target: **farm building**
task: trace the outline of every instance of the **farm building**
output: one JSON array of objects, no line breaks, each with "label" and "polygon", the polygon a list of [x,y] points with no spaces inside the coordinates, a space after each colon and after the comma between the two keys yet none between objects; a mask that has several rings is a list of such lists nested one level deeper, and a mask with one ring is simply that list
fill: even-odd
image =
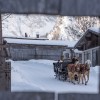
[{"label": "farm building", "polygon": [[39,39],[35,40],[37,39],[22,38],[10,38],[12,37],[8,38],[6,37],[3,39],[7,42],[9,54],[11,59],[14,60],[22,60],[37,59],[43,59],[56,60],[61,59],[61,56],[64,50],[66,50],[67,47],[68,49],[67,43],[64,41],[46,40],[48,39]]},{"label": "farm building", "polygon": [[77,59],[78,57],[79,62],[82,63],[82,51],[78,50],[79,49],[74,49],[74,55]]},{"label": "farm building", "polygon": [[[74,58],[74,56],[81,59],[82,58],[81,54],[82,56],[82,52],[76,49],[74,51],[74,47],[77,41],[69,41],[68,46],[68,47],[64,52],[63,50],[63,55],[65,60],[71,60],[73,56]],[[80,60],[80,62],[81,62],[81,61]]]},{"label": "farm building", "polygon": [[74,45],[73,47],[70,47],[66,49],[63,53],[64,59],[65,60],[67,61],[70,60],[74,57],[78,58],[80,63],[82,63],[82,51],[80,51],[76,49],[74,49]]},{"label": "farm building", "polygon": [[82,63],[83,63],[88,59],[90,59],[92,62],[92,66],[99,65],[100,65],[100,28],[92,27],[88,29],[85,33],[76,44],[75,47],[76,48],[79,50],[83,51],[82,54]]}]

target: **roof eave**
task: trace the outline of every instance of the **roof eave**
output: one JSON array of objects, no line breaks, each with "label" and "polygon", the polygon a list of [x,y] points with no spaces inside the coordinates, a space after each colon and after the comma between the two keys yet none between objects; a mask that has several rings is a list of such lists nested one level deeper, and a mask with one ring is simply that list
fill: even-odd
[{"label": "roof eave", "polygon": [[87,33],[88,33],[89,29],[84,33],[84,34],[75,45],[74,47],[76,50],[77,46],[78,44],[79,46],[80,41],[84,38]]}]

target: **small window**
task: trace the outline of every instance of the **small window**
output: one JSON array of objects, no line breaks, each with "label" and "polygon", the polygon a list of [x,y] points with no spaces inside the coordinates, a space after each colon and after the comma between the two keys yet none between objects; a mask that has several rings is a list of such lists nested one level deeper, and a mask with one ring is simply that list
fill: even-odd
[{"label": "small window", "polygon": [[66,53],[66,58],[69,58],[69,53]]}]

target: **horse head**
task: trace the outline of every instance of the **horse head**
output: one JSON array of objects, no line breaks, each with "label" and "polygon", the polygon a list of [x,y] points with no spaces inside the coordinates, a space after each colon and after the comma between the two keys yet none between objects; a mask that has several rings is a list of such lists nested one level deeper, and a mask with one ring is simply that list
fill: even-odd
[{"label": "horse head", "polygon": [[91,65],[91,61],[89,60],[88,59],[85,63],[88,69],[89,68],[90,70]]},{"label": "horse head", "polygon": [[75,65],[78,65],[79,63],[79,61],[77,61],[76,60]]},{"label": "horse head", "polygon": [[80,70],[80,64],[77,64],[75,67],[76,71],[79,72]]}]

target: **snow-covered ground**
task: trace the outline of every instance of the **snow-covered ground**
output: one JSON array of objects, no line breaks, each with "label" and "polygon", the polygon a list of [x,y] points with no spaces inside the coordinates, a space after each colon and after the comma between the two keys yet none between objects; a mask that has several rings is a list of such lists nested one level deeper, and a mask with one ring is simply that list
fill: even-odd
[{"label": "snow-covered ground", "polygon": [[93,67],[91,67],[90,75],[90,79],[88,85],[86,85],[78,84],[74,85],[66,81],[60,81],[56,79],[55,80],[53,69],[53,64],[51,64],[55,61],[49,60],[30,60],[28,61],[11,61],[11,65],[12,69],[11,72],[11,90],[14,91],[45,91],[61,93],[61,92],[65,93],[63,92],[72,93],[70,92],[80,93],[98,93],[99,91],[98,87],[99,85],[99,66]]}]

